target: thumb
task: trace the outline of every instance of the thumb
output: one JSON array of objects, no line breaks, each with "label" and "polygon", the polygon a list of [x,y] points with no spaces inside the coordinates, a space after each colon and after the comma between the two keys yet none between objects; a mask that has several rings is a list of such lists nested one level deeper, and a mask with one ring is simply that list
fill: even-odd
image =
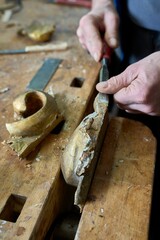
[{"label": "thumb", "polygon": [[96,88],[99,92],[109,94],[114,94],[116,93],[123,88],[127,87],[132,81],[134,79],[128,76],[128,72],[126,71],[124,71],[124,72],[116,76],[112,77],[108,80],[104,82],[101,82],[96,85]]}]

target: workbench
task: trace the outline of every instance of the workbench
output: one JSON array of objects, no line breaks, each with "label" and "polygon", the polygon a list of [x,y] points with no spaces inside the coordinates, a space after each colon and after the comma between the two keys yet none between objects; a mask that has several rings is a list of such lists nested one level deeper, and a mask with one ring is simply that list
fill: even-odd
[{"label": "workbench", "polygon": [[[92,105],[95,94],[95,85],[97,81],[100,67],[80,45],[76,36],[76,30],[81,16],[88,12],[87,8],[50,4],[45,1],[31,0],[23,0],[23,9],[12,16],[10,24],[0,22],[0,49],[17,49],[34,44],[31,40],[17,35],[18,29],[34,20],[39,19],[56,25],[56,30],[51,41],[64,41],[68,43],[68,49],[61,51],[30,53],[11,55],[0,55],[0,117],[0,123],[1,127],[0,136],[1,143],[0,160],[0,239],[19,239],[23,240],[34,239],[38,240],[45,239],[59,239],[53,237],[54,225],[57,218],[72,209],[74,189],[66,184],[61,173],[60,164],[61,157],[68,140],[75,129],[86,114],[92,110]],[[110,240],[148,240],[153,187],[154,171],[156,156],[156,140],[148,126],[138,121],[122,117],[112,117],[109,123],[96,170],[86,203],[82,212],[79,216],[79,220],[75,234],[75,239]],[[55,96],[60,110],[64,115],[65,121],[58,133],[51,132],[26,159],[21,159],[9,147],[5,142],[9,137],[5,124],[13,121],[13,110],[12,103],[16,96],[25,91],[26,87],[43,63],[47,58],[58,58],[63,60],[44,91]]]}]

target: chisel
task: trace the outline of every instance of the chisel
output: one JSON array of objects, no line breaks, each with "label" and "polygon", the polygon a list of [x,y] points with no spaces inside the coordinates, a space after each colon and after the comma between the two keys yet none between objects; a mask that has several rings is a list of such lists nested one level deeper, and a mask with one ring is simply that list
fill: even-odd
[{"label": "chisel", "polygon": [[102,60],[101,61],[101,66],[102,64],[100,71],[99,78],[99,82],[101,82],[105,81],[109,79],[109,70],[108,72],[109,64],[112,52],[112,49],[108,47],[105,47],[105,48]]},{"label": "chisel", "polygon": [[26,46],[25,48],[19,49],[8,49],[0,50],[0,55],[11,54],[20,54],[32,52],[36,52],[51,51],[56,51],[65,50],[69,47],[68,46],[67,42],[59,42],[61,43],[48,44],[44,45],[40,45]]}]

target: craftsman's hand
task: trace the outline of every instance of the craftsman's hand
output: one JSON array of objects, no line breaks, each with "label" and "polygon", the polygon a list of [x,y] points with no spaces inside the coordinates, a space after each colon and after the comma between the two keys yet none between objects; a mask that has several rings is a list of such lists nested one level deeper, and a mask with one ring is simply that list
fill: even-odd
[{"label": "craftsman's hand", "polygon": [[144,113],[150,115],[160,115],[160,51],[159,51],[152,54],[136,63],[133,64],[126,68],[126,70],[120,74],[111,78],[107,81],[102,83],[98,83],[96,87],[98,91],[108,94],[113,94],[115,101],[120,108],[132,113]]},{"label": "craftsman's hand", "polygon": [[79,23],[79,26],[77,30],[77,35],[79,38],[79,40],[83,47],[89,51],[89,52],[96,61],[100,61],[102,57],[103,53],[103,47],[104,39],[108,45],[112,48],[116,48],[118,45],[118,33],[119,19],[118,15],[116,11],[112,0],[93,0],[92,3],[92,9],[89,13],[82,17]]}]

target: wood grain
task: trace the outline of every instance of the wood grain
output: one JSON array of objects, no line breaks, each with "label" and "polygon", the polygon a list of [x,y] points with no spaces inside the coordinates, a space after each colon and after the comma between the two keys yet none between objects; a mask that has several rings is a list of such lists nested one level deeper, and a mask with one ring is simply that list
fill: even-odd
[{"label": "wood grain", "polygon": [[[1,144],[0,159],[0,239],[25,240],[30,239],[43,240],[49,228],[59,214],[68,208],[72,199],[71,188],[65,184],[60,169],[61,156],[69,138],[86,113],[91,99],[95,91],[95,86],[98,76],[100,64],[94,62],[90,55],[82,49],[76,36],[76,31],[80,17],[87,13],[88,9],[50,4],[37,0],[23,1],[23,9],[13,16],[10,27],[0,21],[0,49],[7,49],[23,48],[34,43],[26,38],[22,38],[17,35],[18,29],[36,19],[56,24],[56,30],[51,42],[58,41],[66,41],[70,47],[64,51],[59,51],[0,56],[0,122],[1,126],[0,137]],[[140,240],[147,239],[152,189],[156,142],[149,129],[140,123],[124,119],[116,119],[111,121],[103,147],[101,156],[87,203],[83,212],[75,239],[110,240],[129,240],[133,239]],[[16,96],[25,91],[27,85],[42,65],[46,58],[59,58],[63,60],[58,69],[45,89],[45,91],[55,96],[59,109],[65,117],[65,122],[58,132],[49,134],[44,140],[27,159],[22,160],[2,142],[9,137],[4,123],[13,121],[13,114],[12,103]],[[3,213],[8,200],[12,195],[17,198],[24,197],[26,200],[18,218],[14,222],[3,219]],[[75,80],[82,80],[82,86],[77,85]]]},{"label": "wood grain", "polygon": [[101,240],[129,240],[133,239],[140,240],[144,240],[148,239],[149,222],[150,216],[152,190],[154,169],[156,146],[156,142],[150,130],[140,122],[117,117],[117,118],[111,120],[103,146],[102,151],[87,202],[84,208],[78,229],[75,239],[78,240],[84,239]]},{"label": "wood grain", "polygon": [[[91,97],[95,89],[95,85],[98,76],[100,65],[94,62],[87,52],[82,49],[76,36],[76,31],[80,17],[89,10],[81,8],[54,5],[39,1],[23,1],[23,9],[13,16],[12,20],[16,23],[11,27],[7,27],[5,23],[0,23],[0,30],[1,36],[0,43],[1,49],[6,49],[22,48],[28,45],[35,44],[28,39],[17,36],[17,30],[24,25],[36,19],[48,22],[54,22],[56,25],[56,30],[54,35],[52,41],[67,41],[70,47],[66,50],[59,52],[59,51],[0,56],[0,88],[1,92],[0,97],[0,122],[1,126],[0,137],[1,142],[0,161],[0,180],[1,184],[0,191],[0,239],[44,239],[45,236],[51,224],[57,216],[69,207],[72,200],[72,196],[70,187],[66,185],[61,174],[60,167],[61,154],[70,136],[83,117]],[[13,114],[12,103],[16,96],[24,92],[28,83],[33,77],[42,65],[46,58],[59,58],[63,60],[58,69],[47,86],[45,91],[55,96],[58,107],[60,111],[65,116],[65,122],[58,132],[49,134],[39,146],[26,159],[20,160],[14,152],[7,146],[3,143],[9,136],[4,123],[13,121]],[[15,222],[5,220],[3,214],[7,201],[13,196],[18,199],[22,197],[27,199],[18,217]],[[75,82],[82,79],[83,84],[80,86]],[[8,90],[3,92],[3,88]]]}]

